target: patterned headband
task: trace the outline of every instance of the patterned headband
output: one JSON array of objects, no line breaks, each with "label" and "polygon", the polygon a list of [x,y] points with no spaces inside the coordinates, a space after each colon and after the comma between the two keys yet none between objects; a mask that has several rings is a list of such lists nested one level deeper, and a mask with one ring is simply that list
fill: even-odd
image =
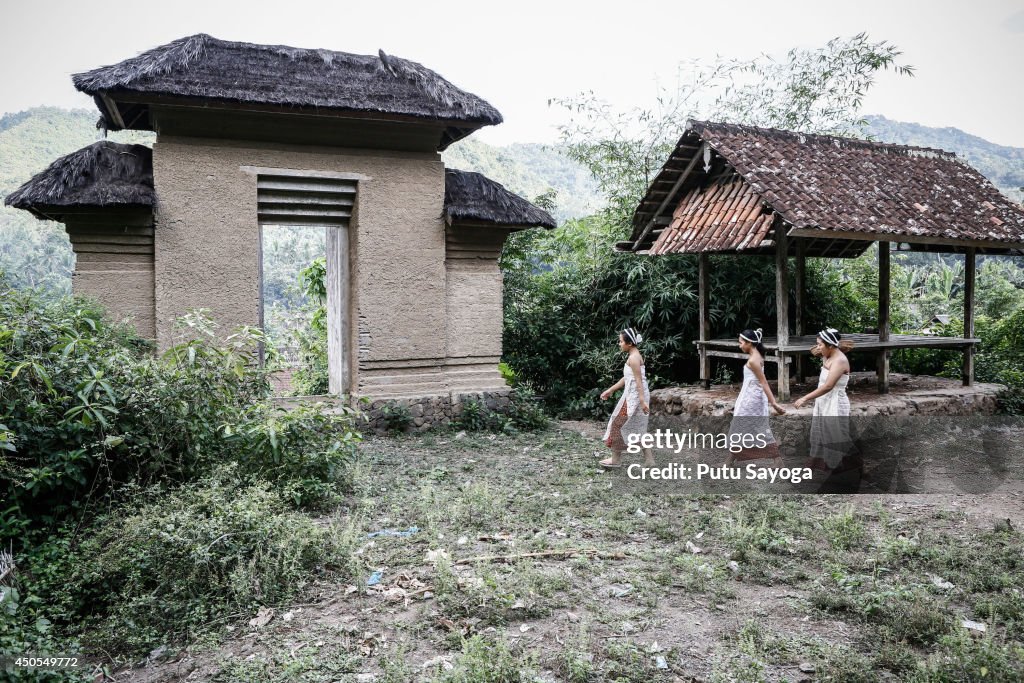
[{"label": "patterned headband", "polygon": [[742,333],[739,334],[740,338],[752,343],[756,344],[761,343],[763,336],[762,332],[762,328],[757,328],[759,329],[754,330],[754,335],[757,339],[752,339],[746,336]]},{"label": "patterned headband", "polygon": [[634,345],[637,345],[643,341],[642,335],[638,333],[632,328],[627,328],[623,330],[623,334],[630,343]]},{"label": "patterned headband", "polygon": [[817,334],[827,343],[833,346],[839,347],[839,337],[838,330],[834,328],[826,328]]}]

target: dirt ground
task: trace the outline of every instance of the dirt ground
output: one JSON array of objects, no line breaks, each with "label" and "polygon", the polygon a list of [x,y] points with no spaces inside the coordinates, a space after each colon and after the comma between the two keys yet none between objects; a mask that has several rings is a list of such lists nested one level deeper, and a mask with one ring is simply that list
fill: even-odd
[{"label": "dirt ground", "polygon": [[596,464],[603,424],[564,421],[541,433],[508,435],[438,433],[366,440],[350,506],[320,522],[350,525],[361,570],[356,576],[313,579],[300,603],[273,607],[226,625],[214,635],[117,674],[116,680],[155,683],[165,681],[568,681],[918,681],[1022,680],[1024,655],[1024,487],[1018,477],[985,494],[832,495],[722,494],[628,483],[625,471],[604,472]]}]

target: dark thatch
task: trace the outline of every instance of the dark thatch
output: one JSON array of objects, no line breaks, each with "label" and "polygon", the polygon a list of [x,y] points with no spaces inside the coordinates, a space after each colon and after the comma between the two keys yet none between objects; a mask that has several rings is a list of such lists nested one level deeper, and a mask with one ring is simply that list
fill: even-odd
[{"label": "dark thatch", "polygon": [[445,170],[445,182],[444,214],[447,221],[454,224],[460,223],[485,224],[519,229],[533,227],[556,228],[556,222],[549,213],[510,191],[500,184],[479,173],[449,169]]},{"label": "dark thatch", "polygon": [[[455,122],[464,124],[456,129],[461,138],[480,126],[502,123],[501,114],[485,100],[458,88],[422,64],[384,54],[368,56],[325,50],[226,41],[199,33],[153,49],[119,63],[72,76],[76,89],[94,96],[109,130],[120,129],[116,117],[101,96],[106,95],[116,103],[119,95],[183,98],[253,105],[335,110],[350,114],[382,114],[413,119]],[[143,112],[138,121],[125,120],[125,127],[149,129],[148,115]]]},{"label": "dark thatch", "polygon": [[44,219],[68,209],[123,207],[152,208],[155,199],[152,164],[152,150],[146,146],[100,141],[59,158],[5,198],[5,205],[27,210]]}]

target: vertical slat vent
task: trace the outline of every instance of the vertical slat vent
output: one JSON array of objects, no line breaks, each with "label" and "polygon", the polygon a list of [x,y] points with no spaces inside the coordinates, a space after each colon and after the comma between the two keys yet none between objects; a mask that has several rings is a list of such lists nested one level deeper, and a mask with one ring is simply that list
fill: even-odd
[{"label": "vertical slat vent", "polygon": [[258,217],[261,225],[307,225],[348,227],[355,200],[357,184],[355,180],[347,179],[260,174],[257,179],[258,199]]}]

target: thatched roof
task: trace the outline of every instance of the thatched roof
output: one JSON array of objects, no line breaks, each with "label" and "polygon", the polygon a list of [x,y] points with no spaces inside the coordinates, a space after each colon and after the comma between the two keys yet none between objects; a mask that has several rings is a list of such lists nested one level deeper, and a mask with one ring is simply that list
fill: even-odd
[{"label": "thatched roof", "polygon": [[[131,145],[100,141],[58,159],[6,198],[5,203],[16,208],[29,210],[41,218],[51,218],[69,209],[86,210],[99,208],[128,207],[151,209],[155,202],[151,149],[141,145]],[[503,227],[517,229],[536,227],[555,228],[557,223],[550,214],[479,173],[445,169],[444,217],[451,224]]]},{"label": "thatched roof", "polygon": [[445,169],[445,182],[444,215],[449,224],[490,225],[518,229],[541,227],[552,229],[556,227],[556,222],[549,213],[510,191],[500,184],[479,173],[452,169]]},{"label": "thatched roof", "polygon": [[973,247],[996,253],[1024,246],[1024,211],[957,155],[939,150],[722,123],[689,121],[683,137],[635,211],[633,236],[618,248],[657,254],[670,253],[762,251],[771,247],[773,227],[782,224],[791,236],[810,238],[808,255],[856,255],[874,240],[910,243],[911,248],[950,251]]},{"label": "thatched roof", "polygon": [[453,123],[447,144],[482,126],[502,123],[501,113],[483,99],[462,90],[421,64],[383,53],[369,56],[326,50],[225,41],[202,33],[173,41],[116,64],[73,75],[74,87],[94,97],[108,129],[132,128],[152,130],[147,108],[138,104],[149,99],[198,100],[207,105],[213,102],[280,107],[289,111],[328,110],[343,116],[359,118],[374,115]]},{"label": "thatched roof", "polygon": [[152,165],[152,150],[144,145],[114,143],[109,141],[99,141],[58,159],[5,198],[5,204],[16,208],[28,210],[43,219],[50,218],[62,210],[118,207],[152,208],[155,198]]}]

